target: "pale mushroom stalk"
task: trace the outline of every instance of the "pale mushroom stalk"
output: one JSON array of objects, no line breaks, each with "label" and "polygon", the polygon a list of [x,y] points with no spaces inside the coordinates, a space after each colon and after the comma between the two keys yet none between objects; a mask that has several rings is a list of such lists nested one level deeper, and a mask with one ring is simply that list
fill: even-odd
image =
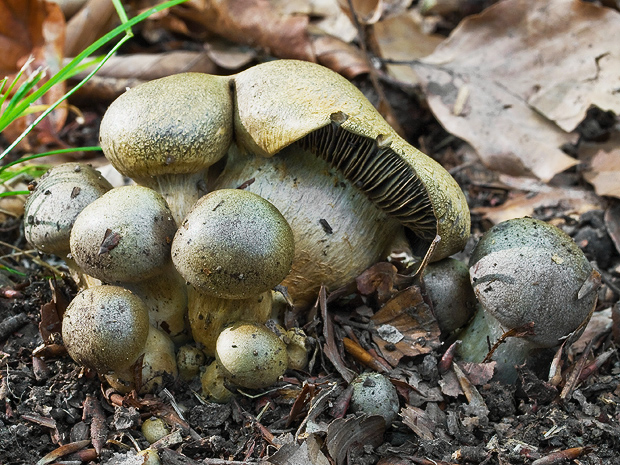
[{"label": "pale mushroom stalk", "polygon": [[232,101],[229,86],[229,78],[198,73],[182,73],[148,82],[129,90],[110,105],[102,121],[100,131],[100,142],[105,155],[117,170],[140,184],[158,191],[163,195],[171,209],[174,218],[179,225],[191,207],[206,191],[206,177],[209,167],[223,157],[232,139]]},{"label": "pale mushroom stalk", "polygon": [[265,322],[271,314],[271,289],[282,281],[290,269],[295,249],[292,230],[281,213],[271,204],[256,194],[236,189],[224,189],[214,191],[200,199],[194,206],[175,235],[172,245],[172,260],[179,273],[191,286],[189,293],[189,320],[194,340],[202,344],[207,355],[213,356],[218,335],[225,326],[240,321]]},{"label": "pale mushroom stalk", "polygon": [[[437,260],[462,249],[469,235],[470,217],[465,197],[455,181],[441,166],[400,138],[357,88],[344,78],[321,66],[305,62],[282,60],[255,66],[234,76],[235,96],[235,142],[242,155],[230,159],[216,187],[235,187],[242,185],[249,191],[256,192],[277,206],[296,230],[296,239],[309,234],[308,243],[297,248],[293,274],[287,278],[288,291],[299,306],[308,306],[309,287],[314,293],[322,283],[335,289],[377,261],[389,239],[396,234],[401,224],[411,233],[415,253],[425,256],[437,234],[442,240],[433,252],[433,259]],[[235,164],[243,164],[245,154],[274,159],[264,163],[248,158],[254,169],[237,168]],[[369,250],[358,259],[348,259],[364,248],[358,244],[370,240]],[[297,204],[286,213],[286,196],[296,198]],[[319,212],[307,219],[298,218],[298,211],[309,212]],[[349,210],[346,217],[335,214],[332,209]],[[339,263],[330,261],[341,254],[347,258]],[[343,185],[352,190],[342,197]],[[364,240],[356,238],[364,233]],[[324,258],[328,250],[331,258]]]},{"label": "pale mushroom stalk", "polygon": [[[470,278],[477,298],[480,304],[474,319],[460,334],[461,343],[458,349],[459,356],[466,361],[482,362],[493,345],[509,330],[520,332],[518,337],[506,337],[492,355],[491,359],[497,362],[496,379],[506,382],[513,382],[517,376],[516,365],[522,365],[535,350],[558,347],[566,338],[577,338],[582,331],[596,306],[600,274],[594,270],[581,250],[569,236],[556,227],[544,222],[530,218],[522,218],[503,222],[488,230],[474,249],[470,262]],[[531,331],[527,331],[528,325],[533,325]]]}]

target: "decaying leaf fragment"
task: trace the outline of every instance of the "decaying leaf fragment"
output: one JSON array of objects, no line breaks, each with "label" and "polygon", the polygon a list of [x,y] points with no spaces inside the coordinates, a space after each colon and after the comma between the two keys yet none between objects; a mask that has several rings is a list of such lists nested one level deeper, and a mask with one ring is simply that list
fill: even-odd
[{"label": "decaying leaf fragment", "polygon": [[620,14],[616,11],[576,0],[555,0],[542,3],[534,0],[507,0],[497,3],[480,14],[466,18],[430,56],[412,65],[421,80],[432,110],[448,131],[468,141],[490,168],[510,174],[533,175],[546,181],[558,173],[576,164],[576,160],[563,153],[559,147],[575,139],[570,134],[584,117],[589,105],[620,113],[620,95],[617,91],[617,76],[620,69],[620,56],[616,44],[620,42]]},{"label": "decaying leaf fragment", "polygon": [[593,185],[597,194],[603,196],[610,196],[620,198],[620,184],[618,181],[620,178],[620,149],[616,149],[611,151],[599,151],[590,162],[589,168],[584,174],[585,179]]}]

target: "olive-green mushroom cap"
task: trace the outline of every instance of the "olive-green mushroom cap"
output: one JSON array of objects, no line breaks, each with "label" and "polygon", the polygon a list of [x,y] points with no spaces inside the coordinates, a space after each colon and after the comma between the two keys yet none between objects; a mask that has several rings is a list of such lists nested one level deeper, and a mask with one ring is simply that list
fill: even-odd
[{"label": "olive-green mushroom cap", "polygon": [[398,219],[417,237],[416,253],[425,253],[435,236],[439,235],[441,239],[433,254],[435,260],[448,256],[464,247],[470,232],[470,217],[466,200],[458,184],[441,165],[410,145],[397,134],[359,90],[343,77],[320,65],[294,60],[279,60],[252,67],[235,76],[235,139],[238,145],[250,152],[267,157],[274,155],[290,144],[297,142],[343,172],[349,181],[365,192],[368,197],[388,214]]},{"label": "olive-green mushroom cap", "polygon": [[237,299],[248,298],[269,290],[280,282],[290,271],[294,255],[294,242],[292,230],[280,212],[270,203],[256,194],[236,189],[222,189],[210,193],[200,199],[191,210],[176,234],[172,244],[172,260],[179,273],[200,292],[222,298]]},{"label": "olive-green mushroom cap", "polygon": [[600,284],[600,274],[594,270],[582,251],[570,237],[558,228],[542,221],[530,218],[507,220],[495,226],[485,233],[473,251],[470,261],[470,277],[476,296],[483,307],[507,330],[522,327],[530,322],[534,323],[534,335],[525,338],[540,347],[553,347],[559,344],[562,338],[573,332],[589,318],[597,299],[597,289]]},{"label": "olive-green mushroom cap", "polygon": [[176,231],[176,224],[166,203],[161,195],[149,188],[134,185],[115,188],[87,206],[75,220],[70,239],[71,253],[76,263],[88,274],[108,283],[129,282],[141,281],[157,274],[170,262],[170,251],[172,239]]},{"label": "olive-green mushroom cap", "polygon": [[149,322],[148,309],[140,299],[128,290],[114,286],[95,286],[78,293],[68,307],[63,317],[62,328],[63,340],[69,354],[75,361],[102,374],[127,368],[134,363],[143,351],[149,331]]},{"label": "olive-green mushroom cap", "polygon": [[100,143],[105,155],[117,170],[137,181],[166,174],[179,174],[196,173],[208,167],[224,156],[232,138],[232,103],[228,78],[198,73],[182,73],[147,82],[129,90],[114,101],[105,113],[100,129]]},{"label": "olive-green mushroom cap", "polygon": [[216,360],[225,377],[237,386],[252,389],[258,389],[268,387],[277,381],[279,377],[283,375],[287,368],[288,358],[286,347],[282,340],[263,325],[247,323],[239,323],[223,330],[218,337],[216,345]]},{"label": "olive-green mushroom cap", "polygon": [[64,255],[68,253],[70,248],[70,233],[76,218],[83,209],[112,188],[110,184],[99,172],[89,165],[81,163],[65,163],[52,168],[42,176],[35,188],[28,197],[25,207],[24,222],[25,237],[31,245],[43,252]]}]

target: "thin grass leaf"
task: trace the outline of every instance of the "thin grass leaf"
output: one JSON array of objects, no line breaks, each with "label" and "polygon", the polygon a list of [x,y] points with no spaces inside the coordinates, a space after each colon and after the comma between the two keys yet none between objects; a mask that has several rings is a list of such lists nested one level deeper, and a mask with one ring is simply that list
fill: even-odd
[{"label": "thin grass leaf", "polygon": [[[16,76],[9,87],[5,93],[0,96],[0,107],[3,106],[7,98],[11,93],[13,89],[18,82],[28,66],[31,64],[34,59],[35,58],[31,55],[24,64],[18,72]],[[8,79],[6,76],[3,81],[7,81]],[[4,111],[3,114],[4,116]]]},{"label": "thin grass leaf", "polygon": [[0,265],[0,269],[9,272],[9,273],[24,277],[28,275],[27,274],[14,269],[9,267],[5,265]]},{"label": "thin grass leaf", "polygon": [[22,195],[28,195],[31,193],[30,192],[26,190],[27,191],[11,191],[1,192],[0,194],[0,198],[5,197],[15,196]]},{"label": "thin grass leaf", "polygon": [[6,170],[14,166],[28,161],[53,155],[64,154],[69,153],[82,152],[101,151],[101,147],[97,146],[89,146],[86,147],[58,149],[50,151],[25,156],[19,159],[12,162],[8,163],[0,168],[0,175]]}]

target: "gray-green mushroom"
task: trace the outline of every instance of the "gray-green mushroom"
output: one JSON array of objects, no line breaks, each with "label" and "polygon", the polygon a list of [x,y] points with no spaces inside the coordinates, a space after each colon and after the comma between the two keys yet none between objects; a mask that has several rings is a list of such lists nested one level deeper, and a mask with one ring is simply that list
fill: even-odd
[{"label": "gray-green mushroom", "polygon": [[39,251],[57,255],[65,260],[79,286],[83,287],[97,283],[84,274],[69,256],[70,250],[70,235],[76,218],[83,209],[113,188],[108,181],[96,170],[92,166],[81,163],[65,163],[50,169],[38,182],[28,198],[25,207],[24,233],[28,242]]},{"label": "gray-green mushroom", "polygon": [[65,346],[69,354],[77,363],[93,369],[101,374],[128,369],[139,357],[143,352],[149,332],[149,322],[148,309],[140,299],[128,290],[115,286],[95,286],[79,292],[69,305],[63,317],[62,326],[62,335]]},{"label": "gray-green mushroom", "polygon": [[86,273],[108,283],[135,282],[150,278],[162,272],[163,268],[170,264],[170,250],[172,239],[176,231],[176,224],[163,197],[152,189],[135,185],[115,188],[87,206],[75,220],[70,239],[71,253],[75,261]]},{"label": "gray-green mushroom", "polygon": [[350,404],[350,409],[355,413],[363,413],[369,415],[377,415],[383,417],[386,427],[390,427],[393,422],[398,418],[398,413],[400,409],[398,394],[394,386],[387,377],[379,373],[373,372],[367,372],[359,375],[350,383],[353,389]]},{"label": "gray-green mushroom", "polygon": [[211,192],[197,202],[187,216],[175,235],[172,245],[172,260],[179,273],[190,285],[188,314],[194,340],[203,344],[206,355],[213,355],[218,334],[224,326],[239,321],[251,321],[264,323],[271,315],[271,289],[283,280],[290,270],[295,248],[292,231],[284,218],[274,206],[256,194],[236,189],[225,189]]},{"label": "gray-green mushroom", "polygon": [[468,239],[470,223],[469,212],[464,195],[452,177],[438,164],[400,138],[357,88],[344,78],[319,65],[291,60],[281,60],[255,66],[235,76],[235,142],[231,147],[226,167],[216,183],[216,188],[229,188],[241,185],[267,199],[280,210],[293,229],[297,249],[292,271],[284,282],[296,306],[305,307],[313,303],[322,284],[334,289],[349,282],[380,258],[387,245],[403,226],[408,230],[416,253],[424,256],[437,235],[442,238],[432,255],[435,261],[460,250]]},{"label": "gray-green mushroom", "polygon": [[[496,379],[512,383],[518,375],[515,366],[524,364],[532,352],[538,349],[558,347],[567,337],[578,335],[588,321],[597,301],[597,289],[600,285],[600,274],[594,270],[577,244],[566,234],[558,228],[542,221],[529,218],[507,220],[495,226],[485,233],[473,251],[470,261],[470,278],[480,306],[473,320],[460,334],[459,355],[463,360],[481,362],[495,343],[510,329],[528,333],[519,337],[507,337],[497,348],[491,358],[497,362]],[[527,325],[533,325],[530,332]]]},{"label": "gray-green mushroom", "polygon": [[206,176],[208,168],[224,156],[232,139],[233,130],[232,117],[233,107],[230,89],[229,78],[198,73],[182,73],[147,82],[127,91],[112,103],[102,119],[100,130],[100,143],[106,157],[117,170],[140,184],[156,190],[161,193],[169,205],[176,221],[180,224],[188,210],[206,191]]}]

